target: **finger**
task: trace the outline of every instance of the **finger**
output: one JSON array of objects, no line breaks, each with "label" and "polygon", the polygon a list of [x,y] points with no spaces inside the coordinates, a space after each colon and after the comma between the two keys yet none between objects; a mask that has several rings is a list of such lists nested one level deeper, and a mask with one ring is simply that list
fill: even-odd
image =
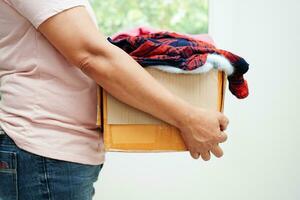
[{"label": "finger", "polygon": [[190,151],[191,158],[192,156],[194,159],[198,159],[200,156],[201,155],[197,152]]},{"label": "finger", "polygon": [[212,153],[217,157],[218,157],[218,158],[223,156],[223,151],[220,147],[219,145],[215,145],[211,150]]},{"label": "finger", "polygon": [[217,143],[222,143],[226,141],[228,137],[226,133],[222,131],[221,131],[219,135],[218,133],[217,139]]},{"label": "finger", "polygon": [[227,130],[226,129],[229,123],[229,120],[225,115],[221,114],[219,118],[220,127],[221,131]]},{"label": "finger", "polygon": [[201,152],[200,154],[203,160],[206,161],[210,160],[211,156],[209,151],[205,151],[207,152]]}]

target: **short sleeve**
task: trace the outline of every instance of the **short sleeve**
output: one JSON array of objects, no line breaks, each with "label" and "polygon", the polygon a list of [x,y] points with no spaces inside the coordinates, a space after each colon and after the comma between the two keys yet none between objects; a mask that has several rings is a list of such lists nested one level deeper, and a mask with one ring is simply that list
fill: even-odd
[{"label": "short sleeve", "polygon": [[29,0],[6,0],[7,3],[12,7],[17,10],[20,14],[26,18],[32,23],[35,28],[38,28],[40,24],[41,24],[49,18],[67,9],[78,6],[85,6],[87,0]]}]

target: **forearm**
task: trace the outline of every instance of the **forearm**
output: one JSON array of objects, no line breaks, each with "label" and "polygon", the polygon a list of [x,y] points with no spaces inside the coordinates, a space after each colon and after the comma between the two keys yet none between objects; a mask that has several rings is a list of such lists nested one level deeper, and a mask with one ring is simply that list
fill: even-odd
[{"label": "forearm", "polygon": [[122,50],[117,47],[110,45],[108,45],[105,51],[98,55],[96,54],[91,55],[81,63],[80,67],[84,73],[93,79],[109,93],[121,101],[129,105],[152,115],[168,123],[178,127],[188,113],[191,106],[181,99],[175,96],[156,80],[143,68],[127,54]]}]

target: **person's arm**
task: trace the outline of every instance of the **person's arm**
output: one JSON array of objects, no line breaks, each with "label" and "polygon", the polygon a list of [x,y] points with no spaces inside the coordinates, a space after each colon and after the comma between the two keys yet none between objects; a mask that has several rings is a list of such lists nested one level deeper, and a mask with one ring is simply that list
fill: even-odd
[{"label": "person's arm", "polygon": [[[220,131],[220,128],[225,129],[228,123],[227,117],[218,112],[209,112],[203,109],[196,108],[174,95],[158,82],[144,69],[126,53],[119,48],[109,43],[101,32],[99,32],[93,23],[84,7],[76,7],[65,11],[50,18],[40,25],[38,29],[48,40],[69,62],[73,64],[94,80],[113,96],[125,103],[138,109],[148,113],[180,129],[184,140],[194,158],[200,157],[198,153],[204,152],[203,155],[207,158],[206,152],[218,143],[226,140],[226,135]],[[215,147],[216,156],[221,156],[222,153],[220,148]],[[205,118],[205,115],[210,115],[212,118]],[[202,137],[195,137],[197,135]]]}]

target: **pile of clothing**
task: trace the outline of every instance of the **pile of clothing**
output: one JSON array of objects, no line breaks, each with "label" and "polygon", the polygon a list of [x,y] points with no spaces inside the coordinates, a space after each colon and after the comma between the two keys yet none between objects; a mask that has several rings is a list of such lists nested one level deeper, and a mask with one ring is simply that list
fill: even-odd
[{"label": "pile of clothing", "polygon": [[249,64],[242,58],[228,51],[222,50],[217,48],[209,42],[190,35],[166,31],[158,31],[141,27],[138,28],[129,32],[120,33],[112,37],[108,37],[108,41],[122,49],[138,62],[142,67],[153,67],[172,73],[203,73],[207,72],[213,68],[224,71],[227,75],[227,78],[229,82],[229,89],[233,95],[240,99],[247,97],[249,93],[247,81],[245,80],[243,76],[249,69]]}]

